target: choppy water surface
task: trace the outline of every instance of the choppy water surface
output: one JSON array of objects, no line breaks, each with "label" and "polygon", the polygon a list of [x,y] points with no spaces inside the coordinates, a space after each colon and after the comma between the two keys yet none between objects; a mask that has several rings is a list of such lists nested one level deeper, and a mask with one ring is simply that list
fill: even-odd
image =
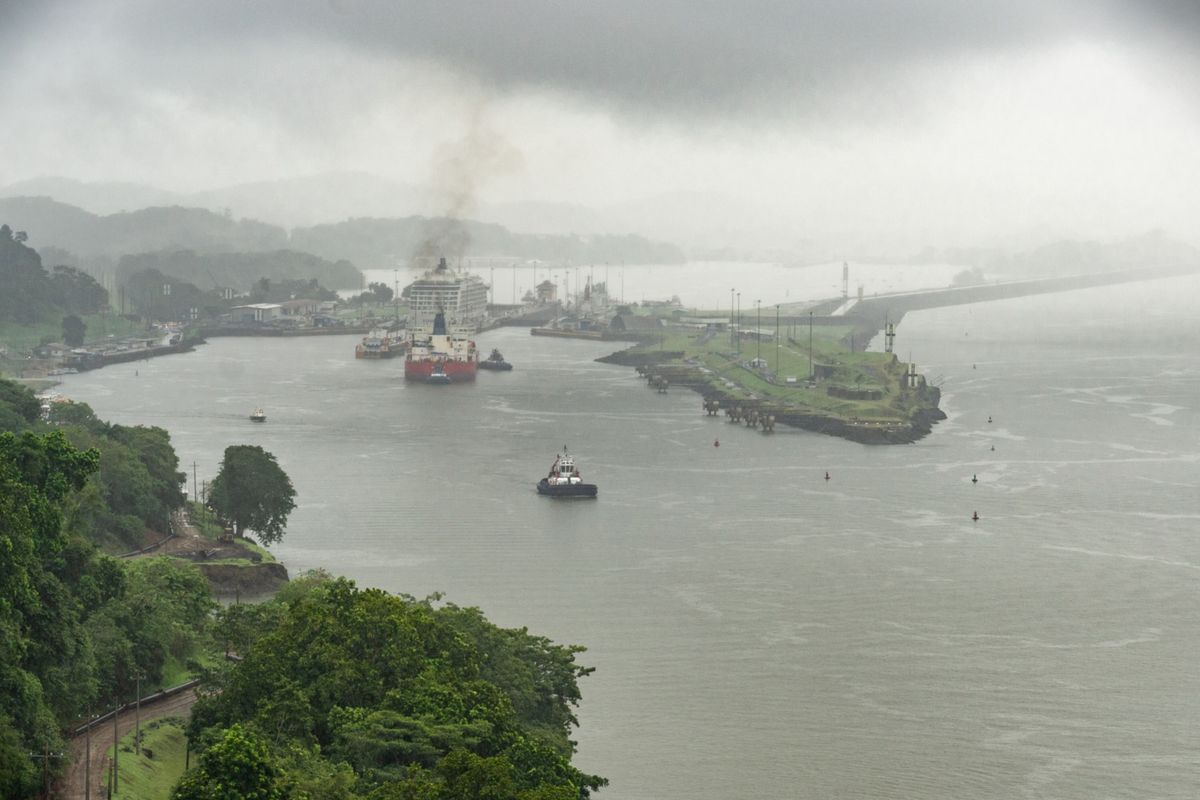
[{"label": "choppy water surface", "polygon": [[[533,338],[521,329],[485,334],[479,346],[501,348],[516,370],[480,376],[475,386],[405,386],[400,362],[355,362],[352,338],[215,340],[196,352],[69,377],[63,390],[111,420],[165,426],[184,459],[210,478],[226,444],[256,442],[275,454],[296,483],[300,504],[278,553],[293,572],[319,566],[386,589],[480,605],[493,620],[588,646],[578,763],[613,780],[601,797],[723,799],[732,797],[1001,798],[1195,797],[1200,785],[1200,360],[1195,305],[1200,281],[1181,279],[1055,296],[923,312],[904,319],[896,348],[944,386],[947,420],[916,445],[876,449],[786,428],[770,437],[703,416],[692,392],[651,393],[628,369],[597,364],[607,345]],[[602,490],[598,502],[556,502],[536,496],[532,486],[564,443]],[[260,404],[270,415],[264,426],[245,419]]]}]

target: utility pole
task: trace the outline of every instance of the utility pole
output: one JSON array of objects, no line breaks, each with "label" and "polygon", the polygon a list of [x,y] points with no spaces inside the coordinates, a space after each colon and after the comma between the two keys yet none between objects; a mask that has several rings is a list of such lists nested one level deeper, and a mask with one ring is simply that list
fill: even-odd
[{"label": "utility pole", "polygon": [[143,675],[139,672],[136,676],[136,693],[135,716],[135,734],[134,751],[136,756],[140,757],[141,753],[140,748],[140,684]]},{"label": "utility pole", "polygon": [[731,288],[730,322],[731,334],[731,348],[735,347],[736,337],[736,330],[734,317],[735,313],[734,304],[735,289]]},{"label": "utility pole", "polygon": [[200,498],[198,490],[197,477],[197,464],[195,460],[193,463],[193,500],[198,502]]},{"label": "utility pole", "polygon": [[114,699],[113,724],[114,738],[113,754],[111,776],[112,774],[112,787],[110,791],[110,797],[115,797],[118,790],[118,760],[119,746],[118,723],[119,710],[120,704],[119,695],[115,694]]},{"label": "utility pole", "polygon": [[27,755],[32,759],[38,759],[42,760],[43,766],[43,776],[44,792],[43,797],[50,798],[48,762],[51,758],[60,759],[64,757],[64,754],[60,752],[50,752],[47,741],[44,745],[43,752],[39,754],[31,752]]},{"label": "utility pole", "polygon": [[736,337],[736,352],[739,356],[741,351],[740,322],[740,292],[736,292],[736,303],[737,307],[736,316],[736,329],[735,333]]},{"label": "utility pole", "polygon": [[89,705],[87,716],[87,724],[85,730],[85,800],[91,800],[90,792],[91,786],[90,766],[91,762],[90,735],[94,716]]}]

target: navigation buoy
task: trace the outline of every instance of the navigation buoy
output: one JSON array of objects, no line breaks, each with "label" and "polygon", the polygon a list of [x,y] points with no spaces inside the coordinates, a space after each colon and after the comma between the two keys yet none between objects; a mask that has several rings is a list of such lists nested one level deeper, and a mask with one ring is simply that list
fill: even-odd
[{"label": "navigation buoy", "polygon": [[973,484],[978,482],[978,480],[977,475],[973,474],[971,481]]},{"label": "navigation buoy", "polygon": [[977,521],[979,520],[979,516],[977,511],[974,511],[972,515],[972,519],[973,521]]},{"label": "navigation buoy", "polygon": [[831,477],[828,471],[826,471],[824,477],[825,480],[827,481],[831,479]]},{"label": "navigation buoy", "polygon": [[987,419],[988,423],[992,423],[992,418],[989,414],[988,421]]},{"label": "navigation buoy", "polygon": [[720,446],[719,439],[715,440],[714,441],[713,445],[714,447],[718,447]]},{"label": "navigation buoy", "polygon": [[993,444],[990,449],[993,453],[995,450],[995,448]]},{"label": "navigation buoy", "polygon": [[973,363],[972,368],[974,371],[977,367],[976,368],[976,364]]}]

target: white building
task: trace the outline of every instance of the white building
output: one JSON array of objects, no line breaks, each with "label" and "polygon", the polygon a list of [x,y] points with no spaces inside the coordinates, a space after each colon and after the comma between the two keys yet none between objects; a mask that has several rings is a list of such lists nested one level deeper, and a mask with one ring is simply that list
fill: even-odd
[{"label": "white building", "polygon": [[406,288],[403,293],[410,311],[409,327],[426,327],[431,325],[434,317],[439,310],[444,312],[448,321],[458,327],[477,329],[487,317],[488,288],[481,278],[475,275],[450,269],[443,257],[436,268],[428,271]]},{"label": "white building", "polygon": [[230,312],[235,320],[241,322],[260,322],[269,321],[280,317],[282,312],[282,305],[273,303],[257,303],[233,307]]}]

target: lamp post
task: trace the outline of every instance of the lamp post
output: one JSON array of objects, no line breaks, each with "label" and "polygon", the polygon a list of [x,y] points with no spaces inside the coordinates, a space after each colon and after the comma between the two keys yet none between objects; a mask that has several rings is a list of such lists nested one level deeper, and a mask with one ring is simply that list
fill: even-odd
[{"label": "lamp post", "polygon": [[734,301],[735,289],[731,287],[730,321],[731,333],[731,347],[734,347],[735,341],[736,329],[734,325]]},{"label": "lamp post", "polygon": [[810,320],[809,331],[810,335],[809,340],[810,368],[810,372],[809,381],[815,381],[815,375],[813,363],[813,312],[810,310]]},{"label": "lamp post", "polygon": [[780,370],[780,305],[776,304],[776,357],[774,366],[774,370],[777,380]]},{"label": "lamp post", "polygon": [[736,292],[736,299],[737,305],[735,335],[736,339],[736,351],[740,356],[741,348],[740,325],[740,292]]},{"label": "lamp post", "polygon": [[756,300],[756,360],[761,360],[761,300]]}]

